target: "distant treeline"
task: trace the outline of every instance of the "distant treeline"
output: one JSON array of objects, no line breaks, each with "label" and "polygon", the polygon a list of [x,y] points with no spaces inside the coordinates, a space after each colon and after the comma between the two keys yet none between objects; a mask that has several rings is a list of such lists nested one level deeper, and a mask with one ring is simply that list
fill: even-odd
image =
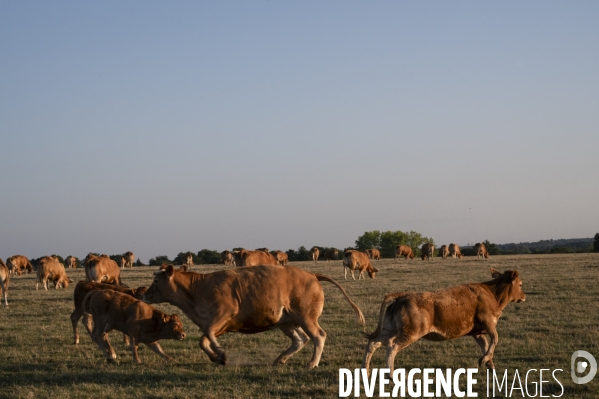
[{"label": "distant treeline", "polygon": [[[492,243],[487,240],[483,241],[490,255],[539,254],[572,253],[599,252],[599,232],[592,238],[561,239],[553,240],[543,240],[536,242],[530,242],[499,244]],[[393,258],[395,254],[395,246],[400,245],[408,245],[413,249],[416,256],[420,255],[420,247],[427,242],[434,243],[433,239],[424,236],[417,232],[387,231],[381,232],[376,230],[367,232],[357,238],[354,247],[336,248],[339,252],[339,260],[347,249],[365,250],[371,248],[379,249],[383,258]],[[195,265],[221,263],[221,255],[219,251],[203,249],[198,252],[181,252],[171,260],[167,255],[159,255],[149,260],[149,266],[159,266],[163,264],[183,264],[190,253]],[[290,261],[305,261],[312,260],[310,249],[301,245],[297,250],[291,249],[286,251]],[[464,246],[460,249],[464,256],[477,256],[471,246]],[[118,254],[108,256],[119,264],[119,260],[125,254]],[[326,247],[316,246],[322,254],[334,247]],[[134,266],[144,266],[143,262],[139,258],[134,262]],[[51,256],[57,256],[60,262],[64,263],[63,257],[54,254]],[[82,266],[81,259],[77,259],[77,267]],[[32,263],[37,263],[39,259],[31,259]]]}]

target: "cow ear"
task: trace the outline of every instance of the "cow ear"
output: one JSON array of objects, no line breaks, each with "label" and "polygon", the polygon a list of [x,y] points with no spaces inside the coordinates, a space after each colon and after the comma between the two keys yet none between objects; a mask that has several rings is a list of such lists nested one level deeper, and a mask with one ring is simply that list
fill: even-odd
[{"label": "cow ear", "polygon": [[372,268],[374,269],[374,272],[378,272],[380,271],[376,268]]},{"label": "cow ear", "polygon": [[73,283],[75,281],[71,279],[68,279],[69,284],[70,283]]},{"label": "cow ear", "polygon": [[490,268],[491,273],[493,278],[497,278],[502,274],[493,268]]},{"label": "cow ear", "polygon": [[167,324],[169,320],[169,316],[166,314],[162,314],[162,319],[165,324]]},{"label": "cow ear", "polygon": [[519,272],[517,271],[511,271],[511,274],[512,284],[515,284],[516,281],[519,277]]},{"label": "cow ear", "polygon": [[168,265],[165,270],[166,273],[169,279],[171,279],[174,273],[174,269],[173,265]]}]

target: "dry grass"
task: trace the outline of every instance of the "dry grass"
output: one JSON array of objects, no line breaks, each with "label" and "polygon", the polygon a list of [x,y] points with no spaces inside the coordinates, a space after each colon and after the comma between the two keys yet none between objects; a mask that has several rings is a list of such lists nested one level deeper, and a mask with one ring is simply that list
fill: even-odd
[{"label": "dry grass", "polygon": [[[198,346],[199,330],[191,321],[182,317],[188,336],[184,342],[160,341],[165,351],[178,361],[168,365],[147,348],[140,350],[142,365],[134,364],[118,333],[111,333],[111,340],[119,356],[118,364],[107,364],[100,351],[81,327],[81,345],[73,346],[70,319],[73,285],[66,290],[36,291],[34,275],[11,279],[8,309],[0,309],[0,396],[13,398],[74,397],[114,397],[145,398],[158,397],[247,398],[338,397],[338,368],[359,368],[366,343],[348,305],[335,287],[325,282],[326,304],[320,322],[328,334],[325,349],[319,368],[310,371],[304,368],[312,353],[311,343],[281,368],[268,365],[290,343],[279,330],[253,335],[228,334],[218,339],[227,352],[229,364],[225,367],[212,364]],[[567,255],[512,256],[494,257],[484,262],[469,257],[462,260],[404,261],[383,260],[374,263],[381,271],[376,280],[344,281],[341,262],[297,263],[298,267],[332,276],[341,282],[365,314],[369,330],[374,329],[382,296],[388,292],[415,290],[432,290],[462,283],[489,280],[489,266],[499,270],[516,269],[522,273],[527,302],[508,306],[498,325],[500,341],[495,354],[495,364],[499,371],[535,368],[564,369],[558,376],[565,387],[564,398],[599,398],[599,376],[588,385],[576,386],[570,379],[570,356],[577,349],[587,350],[599,358],[599,308],[598,297],[599,256],[595,254]],[[452,368],[475,367],[479,354],[477,345],[470,337],[442,343],[419,341],[401,352],[396,359],[396,368],[431,367]],[[123,281],[131,286],[150,285],[152,268],[141,267],[123,271]],[[379,350],[373,360],[373,367],[384,367],[384,350]],[[82,270],[68,271],[69,276],[76,281],[84,278]],[[159,308],[169,313],[181,313],[178,309],[162,303]],[[224,268],[214,265],[194,268],[208,272]],[[559,385],[549,385],[549,393],[560,394]],[[484,388],[485,372],[479,372],[479,387]],[[482,388],[478,397],[487,397]]]}]

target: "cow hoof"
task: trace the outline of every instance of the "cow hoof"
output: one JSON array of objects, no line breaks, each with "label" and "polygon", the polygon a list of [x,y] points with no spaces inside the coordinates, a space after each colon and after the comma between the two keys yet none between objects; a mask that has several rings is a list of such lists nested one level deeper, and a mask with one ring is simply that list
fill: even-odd
[{"label": "cow hoof", "polygon": [[317,367],[319,365],[315,362],[310,362],[307,364],[307,368],[312,369]]}]

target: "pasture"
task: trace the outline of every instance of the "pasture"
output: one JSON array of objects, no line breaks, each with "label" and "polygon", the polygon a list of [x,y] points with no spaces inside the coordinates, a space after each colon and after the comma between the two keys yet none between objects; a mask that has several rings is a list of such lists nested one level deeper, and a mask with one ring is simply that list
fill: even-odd
[{"label": "pasture", "polygon": [[[65,290],[35,291],[35,274],[12,277],[8,295],[9,309],[0,308],[0,397],[16,398],[126,397],[131,398],[195,397],[208,398],[337,398],[339,368],[360,368],[366,342],[350,308],[337,288],[323,281],[326,305],[319,322],[328,335],[320,366],[312,371],[305,368],[313,349],[311,342],[283,366],[273,367],[269,365],[289,344],[290,340],[277,330],[253,335],[227,334],[218,339],[228,355],[228,366],[213,365],[198,345],[200,331],[180,310],[165,303],[155,306],[169,314],[177,313],[182,317],[187,336],[184,341],[160,340],[163,350],[177,361],[168,365],[147,347],[140,346],[141,366],[134,363],[118,332],[110,333],[110,339],[119,357],[116,364],[109,364],[80,324],[81,344],[74,346],[69,316],[73,309],[72,295],[75,283]],[[459,260],[435,258],[432,262],[384,259],[373,263],[380,271],[375,279],[343,281],[342,261],[298,262],[292,264],[304,269],[328,275],[340,282],[364,313],[369,333],[375,328],[382,296],[388,292],[433,290],[463,283],[490,280],[490,266],[500,271],[520,270],[527,302],[509,304],[498,324],[499,341],[494,358],[498,373],[508,368],[511,377],[515,368],[523,375],[529,369],[564,369],[557,374],[565,390],[563,398],[599,398],[599,375],[587,385],[573,385],[570,376],[570,357],[575,350],[585,350],[599,357],[599,254],[556,255],[495,256],[485,261],[470,257]],[[399,353],[396,359],[396,368],[475,368],[480,355],[478,346],[472,338],[466,337],[447,342],[419,341]],[[151,284],[154,267],[135,267],[122,272],[122,281],[132,287]],[[479,370],[479,397],[486,397],[486,370]],[[559,394],[561,389],[549,376],[543,394]],[[384,349],[379,349],[373,359],[372,367],[384,367]],[[194,271],[208,272],[224,269],[223,265],[194,266]],[[68,269],[67,274],[76,282],[84,278],[83,269]]]}]

